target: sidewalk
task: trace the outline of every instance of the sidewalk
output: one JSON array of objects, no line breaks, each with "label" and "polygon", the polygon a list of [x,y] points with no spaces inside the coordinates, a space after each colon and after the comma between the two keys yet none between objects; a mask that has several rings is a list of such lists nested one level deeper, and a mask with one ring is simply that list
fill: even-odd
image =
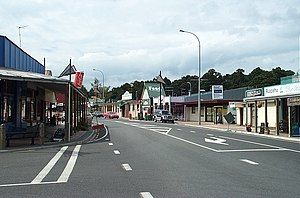
[{"label": "sidewalk", "polygon": [[[262,137],[270,138],[287,141],[298,142],[300,143],[300,137],[289,137],[285,134],[280,134],[282,135],[278,136],[274,134],[261,134],[253,132],[248,132],[245,130],[245,126],[239,126],[234,124],[230,124],[229,127],[229,131],[231,132],[244,134]],[[228,131],[228,125],[226,124],[215,124],[211,122],[201,122],[201,126],[198,125],[198,122],[190,122],[180,121],[176,121],[177,124],[182,125],[197,127],[211,129],[222,131]]]},{"label": "sidewalk", "polygon": [[54,146],[64,145],[81,144],[85,142],[87,142],[93,137],[94,133],[92,130],[84,131],[78,131],[70,137],[70,142],[56,142],[50,141],[51,138],[55,132],[58,128],[64,128],[64,125],[60,125],[52,126],[45,126],[44,143],[45,144],[39,144],[38,138],[35,138],[35,144],[31,146],[31,139],[19,139],[11,140],[10,143],[10,147],[6,147],[6,148],[2,150],[0,148],[0,154],[1,152],[14,151],[27,150],[39,148],[56,147]]}]

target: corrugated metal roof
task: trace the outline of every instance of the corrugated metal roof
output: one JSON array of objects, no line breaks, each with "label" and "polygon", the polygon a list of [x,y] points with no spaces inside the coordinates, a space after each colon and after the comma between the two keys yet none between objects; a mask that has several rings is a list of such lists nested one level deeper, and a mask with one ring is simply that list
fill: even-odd
[{"label": "corrugated metal roof", "polygon": [[[244,87],[235,89],[228,90],[224,90],[223,95],[223,100],[241,101],[243,101],[245,95],[245,91],[248,90],[248,87]],[[212,94],[210,90],[209,92],[201,93],[201,101],[208,101],[212,100]],[[190,96],[185,96],[184,102],[193,102],[198,100],[198,94],[193,94]]]},{"label": "corrugated metal roof", "polygon": [[43,74],[36,73],[30,72],[26,72],[8,69],[4,68],[0,68],[0,79],[4,79],[22,81],[41,82],[50,82],[62,84],[68,84],[68,80],[67,79],[63,79],[51,76],[47,76]]}]

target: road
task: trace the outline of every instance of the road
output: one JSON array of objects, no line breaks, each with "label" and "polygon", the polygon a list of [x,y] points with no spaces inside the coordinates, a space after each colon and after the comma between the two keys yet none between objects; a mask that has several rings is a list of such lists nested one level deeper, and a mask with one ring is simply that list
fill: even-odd
[{"label": "road", "polygon": [[109,130],[109,139],[89,144],[12,152],[0,153],[0,197],[7,197],[141,197],[260,197],[298,197],[300,193],[300,143],[295,143],[245,135],[174,124],[120,120],[100,120],[106,124]]}]

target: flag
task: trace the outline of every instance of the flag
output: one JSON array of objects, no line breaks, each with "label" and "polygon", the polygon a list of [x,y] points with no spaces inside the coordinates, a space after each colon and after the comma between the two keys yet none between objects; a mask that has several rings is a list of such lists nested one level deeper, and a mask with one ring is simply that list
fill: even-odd
[{"label": "flag", "polygon": [[163,84],[166,84],[161,76],[162,75],[160,75],[156,76],[157,83],[158,82],[159,82]]},{"label": "flag", "polygon": [[[70,66],[72,65],[69,64],[59,76],[59,78],[63,76],[67,76],[71,74],[75,74],[77,70],[76,69],[74,65]],[[71,67],[71,70],[70,68]]]},{"label": "flag", "polygon": [[76,71],[74,83],[73,83],[76,88],[81,88],[82,86],[83,79],[84,73],[82,72]]}]

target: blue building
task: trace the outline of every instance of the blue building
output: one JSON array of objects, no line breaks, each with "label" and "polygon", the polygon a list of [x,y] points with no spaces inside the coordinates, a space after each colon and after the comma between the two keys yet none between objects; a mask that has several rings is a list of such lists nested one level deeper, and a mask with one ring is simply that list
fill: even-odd
[{"label": "blue building", "polygon": [[[23,132],[35,128],[41,129],[44,127],[39,127],[41,123],[45,124],[49,124],[49,118],[55,115],[50,111],[50,116],[48,110],[52,108],[52,104],[57,102],[56,95],[63,95],[61,103],[64,103],[65,115],[70,115],[66,117],[65,127],[67,130],[66,140],[68,141],[70,137],[76,129],[81,124],[86,122],[86,96],[68,80],[46,75],[45,74],[45,66],[40,63],[20,48],[6,37],[0,35],[0,125],[4,124],[6,136],[19,131]],[[43,139],[42,134],[44,133],[40,133],[40,137]]]},{"label": "blue building", "polygon": [[14,70],[44,74],[45,73],[45,69],[44,65],[43,65],[29,55],[20,48],[6,37],[0,35],[0,67],[1,67]]}]

